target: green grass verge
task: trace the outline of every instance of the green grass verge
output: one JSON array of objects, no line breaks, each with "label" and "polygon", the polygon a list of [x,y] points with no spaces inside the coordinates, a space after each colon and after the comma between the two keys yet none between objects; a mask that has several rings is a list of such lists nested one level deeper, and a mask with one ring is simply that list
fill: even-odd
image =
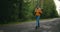
[{"label": "green grass verge", "polygon": [[[31,20],[21,21],[17,22],[19,21],[15,22],[13,22],[13,21],[6,24],[0,24],[0,27],[2,25],[6,25],[15,24],[19,24],[27,22],[32,22],[37,20],[35,19]],[[46,19],[39,19],[42,20],[48,20]],[[53,18],[49,18],[47,19],[51,19]]]}]

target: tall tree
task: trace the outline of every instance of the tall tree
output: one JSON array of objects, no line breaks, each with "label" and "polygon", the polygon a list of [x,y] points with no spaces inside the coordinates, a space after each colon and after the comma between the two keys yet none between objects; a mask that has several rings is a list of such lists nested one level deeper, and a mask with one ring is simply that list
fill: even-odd
[{"label": "tall tree", "polygon": [[43,13],[42,17],[45,18],[47,18],[58,17],[58,13],[57,13],[55,4],[53,0],[44,0],[43,9]]}]

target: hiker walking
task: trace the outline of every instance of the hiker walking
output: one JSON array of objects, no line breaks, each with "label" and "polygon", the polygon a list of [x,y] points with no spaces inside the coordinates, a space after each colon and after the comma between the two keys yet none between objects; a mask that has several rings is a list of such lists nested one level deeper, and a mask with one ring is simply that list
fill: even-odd
[{"label": "hiker walking", "polygon": [[39,26],[40,28],[40,25],[39,20],[42,13],[41,8],[37,7],[35,10],[36,22],[36,30]]}]

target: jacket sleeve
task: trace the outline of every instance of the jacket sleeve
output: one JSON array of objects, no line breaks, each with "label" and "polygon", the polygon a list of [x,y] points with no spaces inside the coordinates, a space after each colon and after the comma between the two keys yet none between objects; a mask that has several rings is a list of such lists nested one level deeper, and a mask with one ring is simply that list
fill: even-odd
[{"label": "jacket sleeve", "polygon": [[42,10],[40,10],[41,15],[42,14]]},{"label": "jacket sleeve", "polygon": [[42,10],[40,8],[39,11],[40,9],[40,14],[42,14]]}]

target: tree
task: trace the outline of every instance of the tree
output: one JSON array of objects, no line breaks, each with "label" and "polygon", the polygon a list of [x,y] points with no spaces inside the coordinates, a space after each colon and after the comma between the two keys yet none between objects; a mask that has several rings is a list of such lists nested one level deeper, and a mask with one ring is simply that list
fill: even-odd
[{"label": "tree", "polygon": [[[34,12],[37,5],[37,4],[41,7],[42,6],[40,0],[6,0],[1,0],[1,5],[0,9],[1,7],[0,14],[0,23],[4,23],[13,22],[17,22],[17,20],[21,21],[25,20],[23,21],[31,19],[35,19],[35,15],[34,17],[33,12]],[[53,1],[54,0],[44,0],[43,9],[43,13],[41,17],[42,18],[49,18],[58,17],[58,16],[55,5]],[[38,3],[37,1],[38,1],[40,2]]]},{"label": "tree", "polygon": [[58,17],[58,14],[56,10],[56,7],[53,0],[44,0],[43,9],[43,13],[41,17],[44,18],[51,18]]}]

